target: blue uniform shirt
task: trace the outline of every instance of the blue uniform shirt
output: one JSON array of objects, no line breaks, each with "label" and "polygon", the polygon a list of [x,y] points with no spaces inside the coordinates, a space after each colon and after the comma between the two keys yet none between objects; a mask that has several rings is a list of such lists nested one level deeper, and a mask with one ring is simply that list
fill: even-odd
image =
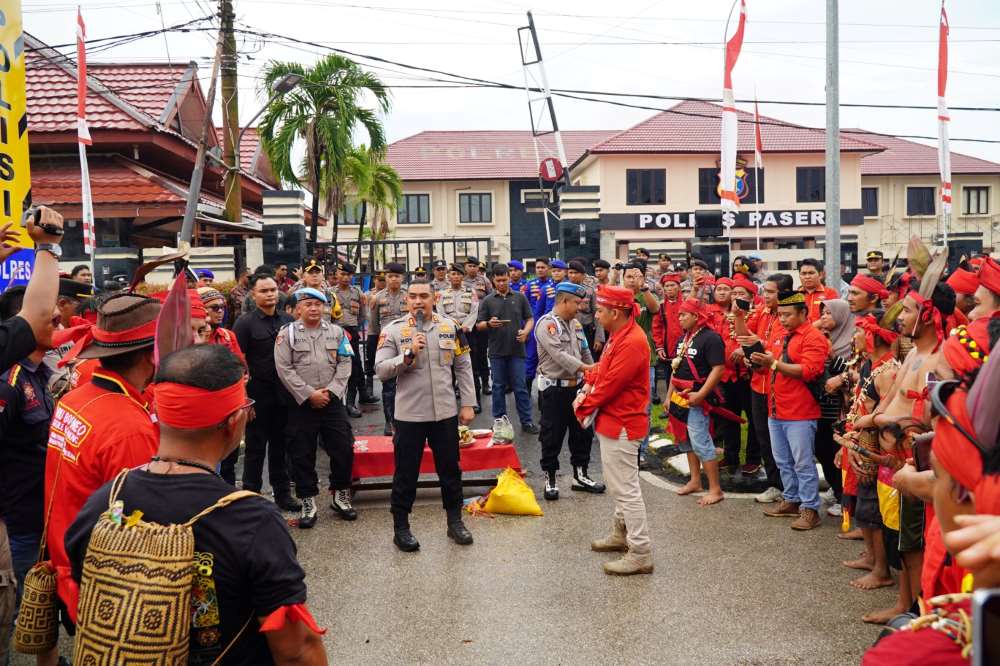
[{"label": "blue uniform shirt", "polygon": [[556,283],[549,278],[542,280],[535,278],[526,283],[525,292],[532,310],[533,316],[536,321],[551,310],[555,302],[555,289]]}]

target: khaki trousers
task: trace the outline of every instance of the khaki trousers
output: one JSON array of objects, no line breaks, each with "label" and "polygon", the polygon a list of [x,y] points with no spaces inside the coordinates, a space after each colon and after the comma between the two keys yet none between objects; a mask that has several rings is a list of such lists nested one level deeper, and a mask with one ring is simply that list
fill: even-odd
[{"label": "khaki trousers", "polygon": [[626,539],[630,553],[638,554],[649,554],[651,549],[645,506],[642,496],[638,472],[638,450],[641,440],[628,440],[624,430],[618,440],[597,433],[601,454],[602,472],[608,491],[615,503],[615,519],[624,522],[627,534]]}]

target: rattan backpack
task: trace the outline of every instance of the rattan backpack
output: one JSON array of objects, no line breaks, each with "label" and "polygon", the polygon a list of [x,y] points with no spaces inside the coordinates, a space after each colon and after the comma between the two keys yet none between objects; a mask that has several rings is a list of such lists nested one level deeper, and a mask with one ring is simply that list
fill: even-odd
[{"label": "rattan backpack", "polygon": [[191,617],[191,600],[195,566],[193,524],[212,511],[257,493],[243,490],[230,493],[183,524],[163,525],[141,521],[141,515],[124,516],[123,503],[117,499],[129,470],[124,470],[114,480],[109,498],[108,510],[101,515],[93,530],[85,556],[81,582],[73,664],[186,664],[188,659]]}]

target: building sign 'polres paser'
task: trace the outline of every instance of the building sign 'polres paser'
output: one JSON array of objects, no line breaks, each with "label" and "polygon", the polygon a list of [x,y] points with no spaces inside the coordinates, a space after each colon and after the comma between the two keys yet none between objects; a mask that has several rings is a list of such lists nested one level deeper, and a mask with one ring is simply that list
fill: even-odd
[{"label": "building sign 'polres paser'", "polygon": [[[722,223],[725,228],[772,228],[821,227],[825,226],[825,210],[774,210],[772,211],[753,211],[723,212]],[[663,213],[609,214],[601,214],[601,227],[607,229],[670,230],[693,230],[695,226],[695,212],[665,212]],[[864,223],[861,209],[843,209],[841,213],[841,225],[860,225]]]}]

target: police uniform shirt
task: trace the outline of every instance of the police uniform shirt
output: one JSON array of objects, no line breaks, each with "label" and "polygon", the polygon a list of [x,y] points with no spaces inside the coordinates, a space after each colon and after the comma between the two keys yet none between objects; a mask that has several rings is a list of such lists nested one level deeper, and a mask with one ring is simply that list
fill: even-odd
[{"label": "police uniform shirt", "polygon": [[47,444],[49,436],[49,425],[54,411],[54,401],[47,388],[51,372],[44,363],[34,364],[25,358],[0,376],[0,441],[3,445],[0,449],[0,512],[11,534],[29,534],[41,532],[43,525],[43,502]]},{"label": "police uniform shirt", "polygon": [[487,295],[493,291],[493,286],[487,278],[480,273],[473,278],[467,277],[463,279],[463,285],[466,287],[471,289],[476,295],[479,301],[482,301]]},{"label": "police uniform shirt", "polygon": [[446,291],[450,288],[450,284],[447,278],[443,278],[441,279],[435,279],[431,281],[432,292],[435,293]]},{"label": "police uniform shirt", "polygon": [[585,289],[585,294],[580,300],[576,319],[585,327],[593,325],[596,311],[596,292],[594,288],[584,283],[581,286]]},{"label": "police uniform shirt", "polygon": [[538,373],[547,379],[577,379],[581,365],[594,363],[581,323],[575,319],[566,322],[553,312],[542,316],[535,327],[534,333],[536,337],[538,354]]},{"label": "police uniform shirt", "polygon": [[337,323],[343,326],[354,327],[360,326],[364,321],[366,316],[364,305],[364,297],[359,287],[354,285],[350,285],[346,288],[335,287],[333,293],[340,305],[342,314]]},{"label": "police uniform shirt", "polygon": [[274,362],[279,380],[291,394],[297,404],[303,404],[314,391],[326,388],[343,401],[351,373],[353,352],[346,332],[340,326],[322,321],[319,326],[310,328],[300,321],[288,325],[279,332],[274,347]]},{"label": "police uniform shirt", "polygon": [[378,334],[390,323],[402,316],[405,306],[406,292],[402,289],[394,293],[387,288],[378,292],[374,297],[371,311],[370,324],[373,333]]},{"label": "police uniform shirt", "polygon": [[475,325],[478,316],[479,303],[475,294],[471,289],[464,287],[460,289],[448,289],[442,292],[438,304],[438,312],[452,319],[462,328],[471,330]]},{"label": "police uniform shirt", "polygon": [[[455,417],[458,412],[453,382],[457,379],[463,407],[474,407],[477,403],[469,349],[461,344],[454,322],[438,314],[434,314],[419,327],[414,316],[407,315],[390,323],[380,336],[376,356],[375,369],[380,381],[397,380],[395,399],[395,419],[408,422],[435,422]],[[412,346],[413,335],[422,330],[427,340],[425,347],[415,355],[411,365],[405,365],[403,353]]]}]

